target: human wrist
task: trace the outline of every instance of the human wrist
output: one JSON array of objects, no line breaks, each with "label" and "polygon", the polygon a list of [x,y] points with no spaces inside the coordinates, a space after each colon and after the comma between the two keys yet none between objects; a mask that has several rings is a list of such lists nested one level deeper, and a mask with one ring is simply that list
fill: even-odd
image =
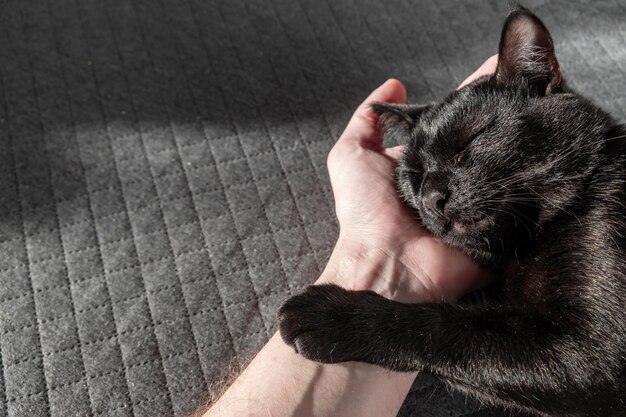
[{"label": "human wrist", "polygon": [[353,239],[340,234],[337,242],[325,269],[315,284],[334,284],[352,290],[371,290],[385,297],[396,301],[413,303],[439,301],[443,298],[437,288],[432,288],[429,281],[418,266],[408,264],[404,249],[399,245],[379,245],[372,241]]}]

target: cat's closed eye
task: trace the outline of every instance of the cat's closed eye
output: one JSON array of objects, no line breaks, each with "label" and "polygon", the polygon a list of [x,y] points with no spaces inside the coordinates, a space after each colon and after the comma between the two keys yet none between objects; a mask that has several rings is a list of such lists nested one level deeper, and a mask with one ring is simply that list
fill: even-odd
[{"label": "cat's closed eye", "polygon": [[484,134],[493,124],[493,122],[490,122],[477,130],[477,131],[470,136],[468,140],[464,143],[462,147],[452,159],[453,164],[458,165],[462,165],[466,163],[469,159],[470,154],[469,149],[470,145]]},{"label": "cat's closed eye", "polygon": [[465,148],[455,155],[453,159],[453,163],[456,165],[461,165],[467,162],[469,158],[469,153],[466,147]]}]

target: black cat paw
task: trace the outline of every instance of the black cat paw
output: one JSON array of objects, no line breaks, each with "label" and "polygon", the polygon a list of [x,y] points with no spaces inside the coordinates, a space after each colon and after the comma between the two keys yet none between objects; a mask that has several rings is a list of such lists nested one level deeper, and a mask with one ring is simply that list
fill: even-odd
[{"label": "black cat paw", "polygon": [[355,360],[369,362],[368,355],[371,351],[371,332],[378,326],[369,312],[376,306],[370,303],[372,297],[383,298],[373,293],[349,291],[334,285],[319,285],[307,288],[304,292],[289,299],[281,308],[278,314],[279,329],[283,340],[300,354],[308,359],[325,363],[335,363]]}]

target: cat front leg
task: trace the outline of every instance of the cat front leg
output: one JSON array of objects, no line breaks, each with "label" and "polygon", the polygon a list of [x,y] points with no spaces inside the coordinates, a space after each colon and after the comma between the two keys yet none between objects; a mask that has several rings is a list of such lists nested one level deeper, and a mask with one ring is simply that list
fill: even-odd
[{"label": "cat front leg", "polygon": [[[279,327],[283,339],[303,356],[319,362],[330,363],[349,361],[361,361],[381,366],[394,371],[415,371],[425,368],[431,370],[443,378],[456,382],[497,403],[514,404],[525,410],[545,411],[546,404],[556,410],[571,409],[574,416],[578,410],[601,410],[610,403],[609,398],[585,398],[585,384],[605,384],[612,377],[603,373],[602,362],[591,360],[598,355],[606,355],[606,351],[590,352],[591,346],[581,346],[573,328],[546,315],[508,307],[488,306],[464,306],[445,304],[405,304],[392,301],[368,291],[349,291],[333,285],[311,286],[301,294],[289,299],[279,312]],[[607,388],[607,396],[616,394]],[[586,415],[600,415],[594,412]]]},{"label": "cat front leg", "polygon": [[300,354],[308,359],[324,363],[336,363],[350,361],[361,361],[381,366],[391,370],[402,371],[415,371],[422,368],[422,363],[429,358],[432,347],[429,337],[424,337],[429,328],[439,322],[437,307],[432,308],[427,304],[405,304],[390,300],[370,291],[349,291],[332,284],[310,286],[304,292],[289,299],[281,308],[278,314],[279,329],[283,340]]}]

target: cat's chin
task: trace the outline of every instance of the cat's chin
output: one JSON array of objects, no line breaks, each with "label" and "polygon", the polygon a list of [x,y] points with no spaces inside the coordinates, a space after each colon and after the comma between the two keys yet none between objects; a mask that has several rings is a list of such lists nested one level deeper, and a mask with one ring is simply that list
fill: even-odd
[{"label": "cat's chin", "polygon": [[448,245],[460,250],[483,266],[492,268],[497,267],[500,257],[486,248],[482,248],[485,246],[485,241],[478,239],[473,239],[467,236],[468,235],[460,236],[453,233],[448,233],[440,238]]},{"label": "cat's chin", "polygon": [[457,221],[454,221],[443,224],[438,224],[434,227],[425,222],[426,227],[433,235],[447,244],[462,251],[483,266],[495,267],[498,262],[499,256],[490,251],[490,246],[480,232],[482,224],[482,220],[476,223],[467,224]]}]

